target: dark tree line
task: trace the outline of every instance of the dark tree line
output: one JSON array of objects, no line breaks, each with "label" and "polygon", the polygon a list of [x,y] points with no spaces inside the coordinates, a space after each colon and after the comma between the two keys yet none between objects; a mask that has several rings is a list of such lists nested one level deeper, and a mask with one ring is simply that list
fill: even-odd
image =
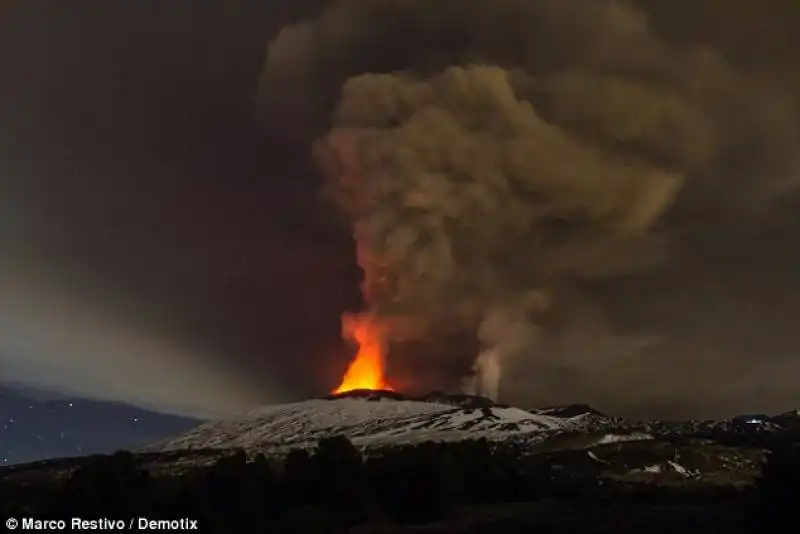
[{"label": "dark tree line", "polygon": [[367,460],[345,437],[334,437],[320,441],[314,452],[294,450],[282,461],[267,460],[262,454],[250,461],[243,452],[222,458],[210,467],[195,469],[178,476],[154,477],[140,467],[140,460],[129,452],[120,452],[110,456],[89,458],[61,485],[46,498],[39,495],[25,495],[21,487],[0,486],[0,510],[9,514],[25,512],[23,506],[32,503],[38,516],[131,517],[175,518],[188,517],[198,519],[207,532],[323,532],[330,534],[364,522],[422,523],[445,517],[455,506],[467,503],[482,503],[534,499],[542,479],[533,469],[525,469],[515,451],[494,449],[486,440],[446,444],[432,443],[388,449]]},{"label": "dark tree line", "polygon": [[[531,501],[546,497],[577,498],[576,492],[565,492],[550,478],[550,470],[533,456],[525,456],[513,447],[494,447],[484,440],[444,444],[432,443],[389,449],[367,459],[346,439],[339,437],[322,440],[315,451],[294,450],[282,461],[267,460],[262,454],[249,462],[244,452],[224,457],[211,466],[189,471],[181,475],[154,477],[141,468],[140,459],[128,452],[88,459],[65,482],[47,494],[18,485],[0,484],[0,511],[6,515],[67,516],[124,518],[145,516],[160,519],[188,517],[199,520],[204,532],[225,532],[326,533],[344,532],[349,526],[364,523],[422,523],[445,518],[459,505]],[[776,448],[748,501],[747,519],[750,532],[766,533],[786,528],[800,498],[800,462],[797,448]],[[621,494],[613,494],[611,500],[625,499]],[[603,486],[606,500],[610,488]]]},{"label": "dark tree line", "polygon": [[763,467],[761,475],[753,490],[747,515],[747,526],[749,532],[761,534],[781,533],[797,529],[796,525],[798,509],[800,505],[800,443],[792,443],[774,447]]}]

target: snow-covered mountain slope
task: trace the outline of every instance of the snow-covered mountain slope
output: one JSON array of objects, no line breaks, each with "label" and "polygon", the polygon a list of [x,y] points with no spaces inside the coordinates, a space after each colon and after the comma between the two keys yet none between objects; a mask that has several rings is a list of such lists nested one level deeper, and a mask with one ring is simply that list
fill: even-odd
[{"label": "snow-covered mountain slope", "polygon": [[166,451],[241,448],[253,453],[282,454],[293,448],[312,448],[322,438],[343,434],[357,446],[367,449],[432,441],[451,441],[484,438],[494,441],[513,441],[530,445],[530,450],[584,449],[605,443],[634,441],[681,436],[711,437],[723,434],[762,434],[787,430],[788,422],[800,421],[794,411],[773,418],[744,416],[727,421],[637,422],[606,416],[584,404],[528,411],[494,403],[486,398],[460,394],[432,393],[418,398],[388,391],[356,391],[324,398],[261,408],[234,419],[208,422],[175,439],[149,447],[147,451]]},{"label": "snow-covered mountain slope", "polygon": [[321,438],[334,435],[345,435],[357,445],[367,447],[415,443],[434,440],[439,441],[485,438],[495,440],[501,439],[544,436],[567,430],[577,430],[580,426],[579,418],[566,418],[535,414],[518,408],[496,405],[487,399],[462,395],[433,394],[420,399],[409,399],[397,394],[380,392],[353,394],[267,407],[251,412],[238,419],[209,422],[176,439],[160,445],[150,450],[163,450],[240,447],[250,450],[270,450],[312,446]]}]

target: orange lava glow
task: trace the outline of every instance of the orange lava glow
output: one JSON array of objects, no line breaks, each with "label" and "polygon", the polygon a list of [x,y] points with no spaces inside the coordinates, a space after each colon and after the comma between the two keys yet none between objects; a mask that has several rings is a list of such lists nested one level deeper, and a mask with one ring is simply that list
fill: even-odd
[{"label": "orange lava glow", "polygon": [[382,334],[375,324],[363,317],[344,315],[343,320],[343,334],[358,344],[358,351],[355,357],[348,367],[340,385],[332,393],[337,394],[355,390],[383,390],[394,391],[385,378],[385,345]]}]

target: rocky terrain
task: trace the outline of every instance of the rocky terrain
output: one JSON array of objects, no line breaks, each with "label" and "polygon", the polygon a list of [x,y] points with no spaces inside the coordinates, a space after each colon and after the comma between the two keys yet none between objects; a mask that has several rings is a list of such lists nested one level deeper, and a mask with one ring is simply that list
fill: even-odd
[{"label": "rocky terrain", "polygon": [[436,392],[420,397],[409,397],[395,391],[357,391],[294,403],[261,408],[234,419],[206,423],[177,438],[149,447],[149,451],[235,447],[266,453],[287,447],[313,446],[319,439],[332,435],[344,435],[365,449],[389,445],[414,443],[434,440],[445,441],[484,438],[493,441],[521,441],[532,445],[553,439],[591,443],[603,439],[616,441],[692,436],[712,439],[719,436],[765,436],[800,431],[800,414],[797,410],[776,415],[745,415],[722,421],[633,421],[606,415],[586,405],[571,405],[528,410],[495,403],[484,397]]},{"label": "rocky terrain", "polygon": [[631,421],[606,415],[586,405],[576,405],[527,410],[496,404],[482,397],[436,393],[414,398],[391,392],[358,391],[346,394],[256,410],[238,419],[206,423],[180,437],[149,448],[149,452],[178,454],[183,451],[242,449],[252,454],[282,455],[293,448],[311,448],[320,438],[343,434],[368,454],[378,453],[386,447],[404,446],[427,441],[451,441],[483,438],[502,446],[515,446],[523,454],[536,455],[555,478],[579,479],[636,484],[644,483],[675,487],[716,486],[741,486],[749,484],[758,473],[766,448],[777,440],[794,439],[800,432],[800,415],[796,410],[774,416],[748,415],[724,421]]},{"label": "rocky terrain", "polygon": [[[206,422],[180,437],[150,446],[138,454],[143,467],[157,476],[173,474],[214,463],[221,457],[244,451],[251,457],[260,453],[281,458],[293,448],[312,449],[321,438],[344,435],[367,454],[380,454],[382,450],[425,442],[485,439],[499,446],[515,447],[519,454],[535,456],[540,466],[550,472],[553,480],[571,483],[654,485],[666,487],[694,488],[702,486],[737,487],[749,485],[758,474],[767,448],[776,441],[795,440],[800,433],[800,414],[796,411],[770,416],[744,416],[725,421],[637,422],[607,416],[588,406],[577,405],[528,410],[500,405],[481,397],[435,393],[413,399],[394,392],[363,391],[259,409],[234,420]],[[82,462],[81,458],[44,461],[1,469],[4,478],[37,483],[66,477]]]},{"label": "rocky terrain", "polygon": [[[485,398],[435,393],[413,399],[393,392],[362,391],[259,409],[235,419],[205,423],[179,437],[132,454],[123,453],[109,457],[64,458],[0,468],[0,506],[10,516],[32,516],[86,507],[85,514],[121,509],[158,511],[184,505],[209,526],[235,512],[248,519],[277,497],[272,520],[294,526],[277,532],[317,532],[358,534],[580,532],[710,532],[742,533],[765,486],[760,480],[769,450],[783,443],[800,442],[799,415],[795,410],[774,416],[748,415],[725,421],[637,422],[608,416],[583,404],[528,410],[495,404]],[[333,510],[348,509],[355,501],[394,516],[372,515],[348,529],[330,530]],[[318,504],[341,496],[349,506]],[[109,495],[117,495],[116,508],[107,508]],[[431,513],[421,524],[412,518]],[[242,531],[253,531],[254,519],[247,524]],[[772,512],[759,514],[761,525]]]}]

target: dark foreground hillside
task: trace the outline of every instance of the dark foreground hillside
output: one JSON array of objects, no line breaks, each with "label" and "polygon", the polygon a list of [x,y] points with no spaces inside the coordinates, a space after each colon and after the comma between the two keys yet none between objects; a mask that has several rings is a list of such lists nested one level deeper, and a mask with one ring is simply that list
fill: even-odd
[{"label": "dark foreground hillside", "polygon": [[[200,532],[330,534],[453,533],[657,533],[713,532],[718,533],[783,532],[800,497],[798,452],[791,443],[775,446],[754,486],[732,483],[708,484],[692,480],[602,477],[595,472],[570,467],[577,452],[526,454],[513,447],[492,445],[485,441],[442,444],[428,443],[411,447],[387,449],[367,459],[343,437],[321,440],[315,452],[296,450],[278,461],[259,456],[253,459],[238,451],[201,451],[135,455],[124,451],[111,456],[56,460],[0,470],[0,513],[7,517],[65,518],[70,517],[125,519],[145,517],[156,520],[196,519]],[[618,446],[616,463],[626,461]],[[644,453],[638,443],[636,455]]]}]

